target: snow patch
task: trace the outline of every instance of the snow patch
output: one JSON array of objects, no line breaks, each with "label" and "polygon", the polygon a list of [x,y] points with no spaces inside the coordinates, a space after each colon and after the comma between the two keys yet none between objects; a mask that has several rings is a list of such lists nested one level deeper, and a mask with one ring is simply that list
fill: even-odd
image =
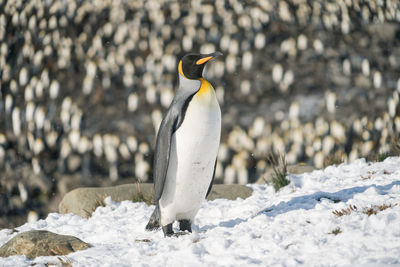
[{"label": "snow patch", "polygon": [[[37,229],[75,236],[91,244],[92,248],[66,255],[73,265],[96,266],[242,266],[298,265],[303,264],[307,266],[336,265],[379,266],[400,263],[400,157],[393,157],[377,163],[369,163],[362,159],[356,161],[352,164],[335,166],[301,175],[290,175],[291,184],[276,193],[272,186],[258,185],[249,185],[254,191],[252,196],[245,200],[241,199],[233,201],[221,199],[204,202],[194,222],[192,234],[183,235],[178,238],[164,238],[162,232],[146,232],[144,228],[154,208],[143,203],[133,203],[129,201],[115,202],[108,198],[104,200],[105,206],[98,208],[88,220],[75,215],[52,213],[44,220],[27,223],[17,228],[19,232]],[[0,266],[24,266],[28,265],[61,264],[57,257],[39,257],[35,259],[28,259],[24,256],[14,256],[7,258],[0,258]],[[5,243],[18,233],[3,228],[0,232],[0,246]],[[384,204],[393,206],[369,216],[362,209]],[[358,208],[347,215],[339,216],[332,213],[336,210],[347,209],[351,204]]]}]

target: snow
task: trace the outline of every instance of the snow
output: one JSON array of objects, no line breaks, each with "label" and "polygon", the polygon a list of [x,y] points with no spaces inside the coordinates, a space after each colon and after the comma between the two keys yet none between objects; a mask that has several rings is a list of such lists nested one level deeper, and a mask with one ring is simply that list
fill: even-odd
[{"label": "snow", "polygon": [[[75,236],[92,245],[89,249],[70,254],[60,259],[71,261],[73,266],[272,266],[291,266],[295,265],[316,266],[382,266],[395,264],[400,266],[400,157],[390,157],[383,162],[369,163],[362,158],[351,164],[326,167],[328,168],[300,175],[290,175],[291,184],[275,193],[272,186],[250,185],[255,192],[247,199],[205,201],[196,218],[193,227],[194,233],[171,238],[164,238],[161,230],[154,232],[146,232],[144,228],[154,208],[142,203],[133,203],[129,201],[115,202],[107,197],[105,207],[99,207],[90,219],[84,219],[76,215],[52,213],[44,220],[24,224],[16,229],[20,232],[36,229]],[[0,258],[0,266],[20,266],[53,264],[61,266],[60,260],[56,257],[39,257],[31,260],[23,256],[13,256],[6,258]],[[17,234],[8,229],[0,230],[0,246]],[[365,209],[384,204],[391,206],[370,216],[364,213]],[[351,205],[358,208],[347,215],[337,216],[332,211],[346,209]],[[339,228],[341,232],[336,235],[331,232]]]}]

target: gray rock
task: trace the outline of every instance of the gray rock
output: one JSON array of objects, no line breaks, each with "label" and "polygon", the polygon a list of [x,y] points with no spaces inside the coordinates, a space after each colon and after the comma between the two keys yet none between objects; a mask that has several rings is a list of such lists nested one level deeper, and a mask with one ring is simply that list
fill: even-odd
[{"label": "gray rock", "polygon": [[289,174],[301,174],[311,172],[315,170],[316,169],[312,166],[303,164],[298,164],[294,165],[289,165],[287,168]]},{"label": "gray rock", "polygon": [[[63,214],[71,212],[85,218],[90,217],[94,210],[99,206],[105,206],[103,201],[108,195],[115,201],[131,200],[135,202],[143,201],[149,204],[152,202],[153,194],[153,184],[149,183],[144,183],[139,185],[135,184],[127,184],[113,187],[93,188],[78,188],[66,194],[59,205],[59,212]],[[214,200],[218,198],[223,198],[233,200],[238,198],[247,199],[252,193],[252,189],[246,186],[240,185],[227,185],[217,184],[214,185],[210,194],[207,199],[210,200]]]},{"label": "gray rock", "polygon": [[267,168],[267,169],[264,174],[260,175],[259,179],[254,183],[258,184],[265,184],[272,183],[272,179],[273,171],[272,167],[271,167]]},{"label": "gray rock", "polygon": [[369,88],[371,87],[371,83],[369,79],[363,75],[361,74],[360,74],[355,77],[355,85],[360,88]]},{"label": "gray rock", "polygon": [[90,245],[75,237],[67,235],[60,235],[48,231],[38,230],[33,230],[18,234],[0,248],[0,257],[7,257],[15,255],[25,255],[29,258],[34,258],[39,256],[43,256],[66,255],[73,252],[86,249],[90,247]]},{"label": "gray rock", "polygon": [[126,200],[151,202],[153,188],[152,184],[140,184],[140,186],[136,184],[126,184],[113,187],[84,187],[75,189],[67,193],[63,198],[59,205],[59,212],[63,214],[71,212],[85,218],[90,217],[93,211],[99,206],[105,206],[103,201],[108,195],[115,201],[121,201]]},{"label": "gray rock", "polygon": [[[293,165],[289,165],[287,166],[287,170],[288,174],[301,174],[311,172],[316,169],[312,166],[303,164],[297,164]],[[256,181],[256,184],[261,184],[272,183],[273,170],[271,166],[270,168],[266,169],[268,170]]]},{"label": "gray rock", "polygon": [[373,36],[376,37],[373,39],[376,39],[383,40],[387,42],[392,41],[395,37],[396,39],[396,32],[400,30],[399,24],[395,23],[388,23],[380,24],[382,23],[377,23],[375,24],[371,24],[366,27],[367,31]]},{"label": "gray rock", "polygon": [[239,198],[245,199],[251,196],[253,191],[252,189],[244,185],[232,184],[231,185],[225,184],[216,184],[215,186],[214,184],[210,193],[207,198],[207,200],[213,200],[221,198],[226,199],[233,200],[237,200],[235,199]]}]

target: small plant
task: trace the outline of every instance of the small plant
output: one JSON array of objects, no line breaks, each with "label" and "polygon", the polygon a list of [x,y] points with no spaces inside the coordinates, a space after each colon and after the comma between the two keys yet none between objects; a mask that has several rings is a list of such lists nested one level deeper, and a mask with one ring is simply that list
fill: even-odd
[{"label": "small plant", "polygon": [[377,162],[381,162],[385,160],[387,158],[391,156],[390,153],[386,152],[388,153],[381,153],[377,155],[375,161]]},{"label": "small plant", "polygon": [[[375,215],[379,212],[384,210],[388,208],[391,208],[397,205],[398,204],[392,204],[386,205],[388,204],[384,204],[380,205],[376,205],[369,207],[364,207],[361,212],[369,216],[374,215]],[[334,210],[332,213],[338,217],[351,214],[351,213],[356,211],[359,209],[354,205],[349,205],[349,207],[345,209],[338,210]]]},{"label": "small plant", "polygon": [[381,162],[385,160],[387,158],[393,156],[400,156],[400,139],[399,137],[391,136],[390,138],[390,142],[389,151],[383,153],[372,155],[372,160],[374,160],[377,162]]},{"label": "small plant", "polygon": [[357,211],[357,207],[354,205],[349,205],[349,207],[345,209],[338,210],[334,210],[332,213],[338,217],[345,216],[343,215],[348,215],[352,212]]},{"label": "small plant", "polygon": [[362,181],[363,180],[367,180],[371,178],[372,176],[372,175],[376,174],[376,171],[368,171],[367,174],[367,176],[361,176]]},{"label": "small plant", "polygon": [[369,216],[374,215],[375,215],[380,211],[386,210],[387,208],[391,208],[397,205],[398,204],[393,204],[385,205],[387,204],[383,204],[379,206],[373,206],[368,208],[364,208],[363,213]]},{"label": "small plant", "polygon": [[333,165],[338,165],[344,162],[346,157],[345,153],[342,151],[338,150],[333,154],[328,155],[324,160],[323,164],[324,168]]},{"label": "small plant", "polygon": [[94,201],[94,205],[91,211],[89,211],[85,209],[82,210],[87,214],[88,217],[90,217],[93,212],[99,207],[102,206],[100,207],[104,207],[106,206],[106,202],[105,204],[104,200],[107,196],[108,195],[104,194],[101,196],[98,195],[96,199]]},{"label": "small plant", "polygon": [[378,211],[376,210],[372,207],[368,208],[365,208],[363,212],[363,213],[369,215],[367,216],[376,215]]},{"label": "small plant", "polygon": [[136,244],[137,243],[141,242],[148,243],[152,241],[149,239],[135,239]]},{"label": "small plant", "polygon": [[291,181],[286,178],[287,172],[287,164],[286,159],[284,154],[275,155],[272,152],[268,158],[268,161],[272,167],[273,169],[272,179],[272,183],[276,191],[277,191],[281,188],[289,184],[290,182]]},{"label": "small plant", "polygon": [[147,205],[151,205],[151,199],[146,198],[142,192],[141,189],[141,185],[139,180],[137,180],[136,185],[137,190],[137,194],[134,194],[132,198],[132,201],[135,202],[143,202],[147,204]]},{"label": "small plant", "polygon": [[341,231],[340,227],[338,227],[336,228],[329,233],[329,234],[338,235],[338,234],[343,232]]},{"label": "small plant", "polygon": [[400,140],[399,136],[395,137],[392,136],[391,138],[390,145],[390,154],[393,156],[400,156]]},{"label": "small plant", "polygon": [[106,205],[105,201],[104,201],[107,196],[107,194],[102,194],[104,195],[99,196],[99,194],[97,199],[95,199],[95,206],[92,211],[94,211],[98,208],[96,207],[105,207]]},{"label": "small plant", "polygon": [[105,204],[104,199],[96,199],[95,202],[95,206],[97,207],[93,209],[95,210],[96,208],[101,206],[101,207],[105,207],[106,206],[106,202]]}]

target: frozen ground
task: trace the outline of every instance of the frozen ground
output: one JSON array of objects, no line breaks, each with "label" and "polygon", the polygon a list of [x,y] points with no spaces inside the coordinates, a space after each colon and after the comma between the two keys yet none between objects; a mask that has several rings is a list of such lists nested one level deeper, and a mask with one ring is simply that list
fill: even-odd
[{"label": "frozen ground", "polygon": [[[84,219],[72,214],[63,215],[56,213],[49,214],[45,220],[26,224],[16,229],[21,232],[33,229],[49,230],[55,233],[73,235],[94,246],[90,249],[70,254],[67,257],[74,266],[254,266],[290,266],[303,264],[307,266],[332,266],[336,265],[369,266],[400,265],[400,157],[394,157],[378,163],[368,163],[361,159],[349,165],[332,166],[322,170],[300,175],[290,175],[291,184],[275,194],[271,186],[251,185],[255,192],[249,199],[232,201],[222,199],[205,202],[194,222],[194,233],[175,238],[164,238],[162,232],[145,232],[144,228],[153,209],[145,204],[126,201],[118,203],[107,199],[107,206],[98,208],[90,219]],[[34,259],[28,259],[22,255],[6,258],[0,258],[0,266],[18,266],[54,264],[62,265],[56,257],[41,257]],[[0,231],[0,245],[4,244],[16,234],[7,229]],[[357,209],[346,215],[336,216],[332,211],[346,209],[353,204]],[[378,213],[369,216],[366,211],[371,207]],[[384,204],[390,206],[381,212],[377,207]]]}]

